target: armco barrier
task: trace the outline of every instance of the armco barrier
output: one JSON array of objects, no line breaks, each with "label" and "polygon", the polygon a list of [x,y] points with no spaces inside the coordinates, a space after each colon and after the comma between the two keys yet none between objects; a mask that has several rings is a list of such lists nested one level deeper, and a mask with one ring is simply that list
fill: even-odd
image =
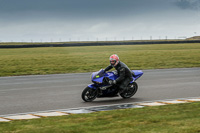
[{"label": "armco barrier", "polygon": [[117,41],[107,42],[89,42],[83,43],[85,42],[80,43],[76,42],[78,43],[70,43],[56,44],[52,44],[54,43],[48,44],[49,43],[45,44],[46,43],[38,44],[40,43],[36,44],[35,42],[35,44],[31,44],[15,45],[1,45],[0,43],[0,48],[26,48],[43,47],[65,47],[82,46],[97,46],[114,45],[137,45],[154,44],[171,44],[188,43],[200,43],[200,40],[180,40],[172,41],[174,40],[169,41],[171,40],[168,40],[164,41],[125,41],[121,42]]}]

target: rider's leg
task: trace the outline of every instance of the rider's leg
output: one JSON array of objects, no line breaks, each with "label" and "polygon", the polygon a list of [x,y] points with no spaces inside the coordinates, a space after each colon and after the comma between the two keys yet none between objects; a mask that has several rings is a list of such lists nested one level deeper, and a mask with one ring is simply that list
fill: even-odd
[{"label": "rider's leg", "polygon": [[131,81],[131,79],[127,78],[125,79],[120,83],[119,88],[121,91],[122,92],[126,92],[124,91],[128,90],[128,85]]}]

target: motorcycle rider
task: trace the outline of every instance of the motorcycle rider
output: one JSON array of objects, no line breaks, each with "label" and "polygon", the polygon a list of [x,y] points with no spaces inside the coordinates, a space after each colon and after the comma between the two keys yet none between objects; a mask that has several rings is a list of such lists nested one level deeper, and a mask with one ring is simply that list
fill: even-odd
[{"label": "motorcycle rider", "polygon": [[109,84],[113,85],[115,84],[119,85],[119,89],[123,92],[122,93],[126,91],[129,88],[127,87],[129,83],[133,80],[132,76],[133,72],[130,70],[126,64],[120,61],[119,62],[119,58],[118,55],[114,54],[112,55],[111,55],[109,59],[110,61],[110,65],[106,67],[104,71],[106,72],[107,71],[113,68],[114,67],[117,71],[119,77],[115,80],[109,80]]}]

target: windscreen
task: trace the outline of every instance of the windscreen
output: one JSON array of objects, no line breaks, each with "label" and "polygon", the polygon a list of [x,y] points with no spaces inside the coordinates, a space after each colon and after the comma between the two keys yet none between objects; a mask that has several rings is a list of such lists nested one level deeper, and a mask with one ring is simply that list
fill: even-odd
[{"label": "windscreen", "polygon": [[99,78],[104,76],[104,74],[105,74],[103,69],[100,70],[93,75],[95,76],[91,77],[94,79]]}]

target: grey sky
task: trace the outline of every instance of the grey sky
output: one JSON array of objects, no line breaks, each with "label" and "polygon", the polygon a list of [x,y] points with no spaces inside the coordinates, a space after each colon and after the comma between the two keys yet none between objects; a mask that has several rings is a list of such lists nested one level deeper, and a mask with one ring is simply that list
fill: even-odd
[{"label": "grey sky", "polygon": [[200,0],[0,0],[0,42],[9,41],[59,41],[81,41],[110,40],[131,40],[150,39],[150,35],[154,39],[162,39],[167,37],[172,38],[188,37],[196,35],[200,35]]}]

